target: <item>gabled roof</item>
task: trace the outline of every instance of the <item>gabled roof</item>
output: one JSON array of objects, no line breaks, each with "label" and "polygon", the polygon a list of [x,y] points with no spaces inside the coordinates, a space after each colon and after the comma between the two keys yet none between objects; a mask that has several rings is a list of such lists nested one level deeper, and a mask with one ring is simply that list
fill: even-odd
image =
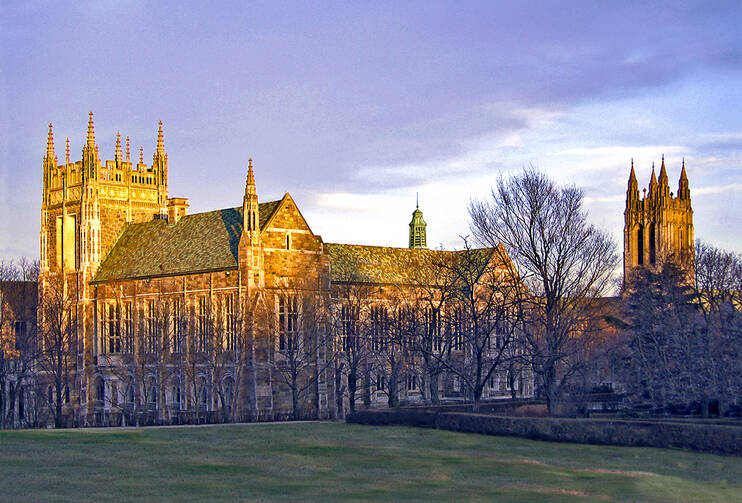
[{"label": "gabled roof", "polygon": [[[93,283],[124,279],[133,279],[196,273],[238,268],[238,246],[243,228],[242,206],[182,216],[176,224],[169,225],[165,219],[127,225],[111,250],[106,256],[94,278]],[[282,201],[259,203],[260,227],[262,231]]]},{"label": "gabled roof", "polygon": [[[341,283],[412,285],[417,284],[420,277],[419,272],[421,268],[429,267],[436,262],[449,258],[454,258],[464,252],[357,245],[325,243],[324,248],[330,256],[331,272],[331,281]],[[470,251],[481,255],[482,261],[478,260],[482,265],[482,271],[493,254],[494,249],[484,248]]]}]

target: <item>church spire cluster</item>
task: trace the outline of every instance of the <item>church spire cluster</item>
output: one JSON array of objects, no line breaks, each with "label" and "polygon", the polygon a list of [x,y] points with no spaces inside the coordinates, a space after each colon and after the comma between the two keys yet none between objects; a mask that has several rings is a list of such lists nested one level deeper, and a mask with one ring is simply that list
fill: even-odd
[{"label": "church spire cluster", "polygon": [[669,180],[664,154],[661,161],[659,178],[657,178],[653,163],[648,190],[640,197],[633,159],[629,176],[626,201],[624,236],[624,279],[638,268],[659,269],[664,261],[670,259],[676,261],[690,273],[693,269],[694,246],[693,217],[688,179],[683,158],[676,196],[670,191]]}]

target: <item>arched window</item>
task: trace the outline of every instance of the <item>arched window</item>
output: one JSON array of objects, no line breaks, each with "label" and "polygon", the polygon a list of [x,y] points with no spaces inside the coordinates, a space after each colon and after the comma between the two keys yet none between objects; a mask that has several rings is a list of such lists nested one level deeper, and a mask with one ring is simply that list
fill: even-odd
[{"label": "arched window", "polygon": [[135,391],[133,378],[128,379],[127,388],[127,402],[130,403],[134,403],[135,399]]},{"label": "arched window", "polygon": [[157,389],[156,382],[154,378],[151,378],[150,381],[149,386],[149,390],[148,399],[151,406],[156,407],[157,405]]},{"label": "arched window", "polygon": [[224,384],[225,396],[225,404],[227,408],[232,406],[234,391],[234,381],[231,377],[227,377]]},{"label": "arched window", "polygon": [[98,377],[95,382],[95,400],[103,402],[105,399],[105,382],[102,378]]},{"label": "arched window", "polygon": [[638,265],[644,265],[644,226],[640,225],[638,230],[637,237],[637,245]]},{"label": "arched window", "polygon": [[172,395],[173,399],[173,404],[177,410],[181,408],[182,394],[181,387],[179,382],[176,382],[175,386],[174,384]]},{"label": "arched window", "polygon": [[656,257],[655,234],[656,232],[655,227],[655,223],[650,224],[649,237],[649,260],[650,264],[656,264]]},{"label": "arched window", "polygon": [[206,377],[201,377],[199,381],[200,392],[199,393],[199,403],[205,407],[208,403],[208,393],[206,381]]}]

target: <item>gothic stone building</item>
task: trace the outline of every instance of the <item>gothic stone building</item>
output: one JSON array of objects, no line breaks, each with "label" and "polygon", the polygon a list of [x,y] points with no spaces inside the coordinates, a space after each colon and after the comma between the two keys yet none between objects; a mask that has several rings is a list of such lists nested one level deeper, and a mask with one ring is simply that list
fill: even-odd
[{"label": "gothic stone building", "polygon": [[663,155],[659,178],[657,179],[653,165],[649,185],[640,199],[637,180],[632,159],[626,199],[624,237],[624,282],[638,268],[658,269],[668,257],[677,260],[692,276],[694,257],[694,240],[693,217],[688,179],[683,161],[676,196],[670,190],[668,178]]},{"label": "gothic stone building", "polygon": [[[114,160],[102,161],[96,144],[91,111],[81,161],[70,162],[68,139],[64,163],[59,164],[55,154],[51,123],[43,166],[43,193],[41,213],[39,300],[52,288],[61,289],[70,303],[70,358],[75,362],[65,390],[65,412],[80,424],[120,423],[123,416],[148,412],[151,421],[178,422],[185,411],[203,413],[204,418],[258,419],[283,417],[300,404],[305,417],[330,417],[342,414],[347,380],[332,353],[343,350],[333,334],[349,330],[361,313],[347,308],[348,292],[360,285],[374,290],[379,303],[391,297],[383,292],[410,288],[404,276],[426,250],[425,223],[419,208],[412,214],[409,249],[324,243],[312,230],[289,193],[274,201],[259,201],[251,159],[241,206],[188,215],[188,199],[168,195],[168,163],[161,122],[151,166],[144,163],[140,148],[138,163],[131,162],[128,137],[124,154],[118,134]],[[379,401],[382,387],[367,363],[359,380],[359,398],[367,404]],[[423,396],[418,375],[408,370],[399,396],[412,401]],[[462,396],[462,391],[452,379],[441,379],[442,396]],[[510,396],[508,384],[493,380],[488,396]],[[520,394],[531,394],[534,385],[520,381]]]}]

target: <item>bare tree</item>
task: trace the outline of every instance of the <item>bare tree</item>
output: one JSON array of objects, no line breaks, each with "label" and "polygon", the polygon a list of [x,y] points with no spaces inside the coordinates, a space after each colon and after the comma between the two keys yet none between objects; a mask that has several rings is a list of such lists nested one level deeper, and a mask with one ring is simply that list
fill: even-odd
[{"label": "bare tree", "polygon": [[451,261],[455,255],[450,252],[440,251],[432,251],[421,256],[421,265],[412,272],[417,307],[420,311],[419,319],[422,323],[417,337],[415,350],[419,358],[427,387],[427,399],[433,404],[439,404],[439,380],[446,368],[446,362],[450,356],[450,346],[442,335],[446,312],[445,308],[454,298],[457,293],[457,275]]},{"label": "bare tree", "polygon": [[382,391],[386,394],[389,408],[398,406],[401,380],[405,371],[411,371],[414,346],[416,344],[418,323],[417,317],[418,311],[414,303],[409,303],[403,294],[403,290],[398,289],[396,293],[391,295],[387,302],[372,304],[368,311],[368,318],[364,324],[366,341],[369,357],[371,379],[376,389]]},{"label": "bare tree", "polygon": [[76,321],[75,299],[70,293],[65,281],[58,276],[50,276],[45,282],[39,300],[39,314],[38,331],[40,346],[38,353],[38,368],[40,373],[37,377],[49,383],[48,404],[54,418],[56,427],[64,426],[63,411],[63,405],[66,400],[75,367],[76,343]]},{"label": "bare tree", "polygon": [[703,416],[708,416],[711,401],[719,401],[719,412],[723,413],[725,405],[739,398],[742,369],[739,362],[742,354],[742,318],[739,286],[742,262],[736,254],[716,249],[698,241],[696,248],[695,277],[691,279],[681,265],[671,258],[657,271],[646,269],[638,271],[627,284],[627,310],[628,330],[625,374],[624,378],[636,400],[662,408],[683,408],[693,403],[699,404]]},{"label": "bare tree", "polygon": [[443,311],[444,336],[431,347],[419,347],[421,351],[451,373],[459,378],[472,401],[473,410],[477,411],[484,391],[490,378],[502,372],[515,356],[511,349],[514,345],[523,316],[523,286],[515,275],[508,274],[508,269],[512,267],[501,247],[490,249],[472,249],[465,238],[464,249],[458,252],[440,257],[436,265],[440,275],[452,278],[451,283],[454,287],[448,303]]},{"label": "bare tree", "polygon": [[541,389],[551,414],[557,413],[559,399],[573,376],[584,364],[582,354],[592,335],[583,331],[599,313],[597,300],[606,294],[618,262],[615,244],[605,232],[588,223],[586,213],[582,206],[583,192],[575,186],[559,187],[544,174],[528,168],[523,173],[508,178],[500,177],[489,200],[472,201],[469,208],[472,232],[479,242],[494,249],[502,244],[514,265],[506,270],[511,282],[522,281],[529,291],[520,298],[527,321],[523,326],[532,368],[540,378]]},{"label": "bare tree", "polygon": [[[697,239],[695,246],[695,290],[696,302],[703,320],[701,331],[705,351],[707,346],[718,349],[709,361],[709,376],[714,379],[712,388],[716,393],[716,397],[719,401],[719,412],[723,413],[726,405],[742,396],[742,255],[716,248]],[[703,400],[703,413],[708,414],[709,400]]]},{"label": "bare tree", "polygon": [[281,288],[277,292],[275,320],[277,320],[277,338],[275,346],[274,371],[274,379],[288,388],[291,394],[292,414],[293,419],[298,419],[302,416],[309,393],[314,391],[315,407],[319,407],[319,398],[316,387],[323,372],[332,365],[331,353],[327,346],[327,337],[328,313],[319,296],[309,290]]},{"label": "bare tree", "polygon": [[[334,352],[337,356],[336,375],[345,374],[347,381],[347,390],[350,412],[355,412],[359,380],[363,384],[363,373],[367,368],[369,362],[370,342],[367,332],[367,326],[374,288],[361,285],[341,285],[334,294],[334,309],[331,315],[331,323],[335,348]],[[342,383],[336,381],[336,394],[342,389]],[[341,401],[338,405],[343,406]]]}]

